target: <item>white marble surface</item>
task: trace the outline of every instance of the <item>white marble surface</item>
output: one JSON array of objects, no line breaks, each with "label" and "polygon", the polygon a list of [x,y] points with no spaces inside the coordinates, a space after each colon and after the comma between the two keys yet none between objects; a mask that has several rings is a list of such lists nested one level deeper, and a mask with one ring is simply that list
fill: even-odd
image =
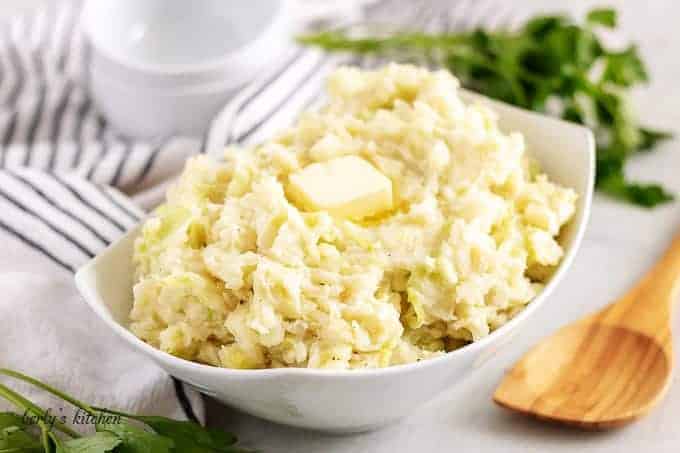
[{"label": "white marble surface", "polygon": [[[676,377],[666,400],[648,417],[627,428],[607,433],[586,433],[543,424],[508,414],[493,405],[489,397],[505,371],[528,347],[560,326],[598,308],[624,291],[653,261],[680,225],[680,202],[650,211],[639,209],[597,197],[585,241],[571,272],[557,290],[554,296],[526,325],[526,332],[518,337],[494,362],[486,365],[464,383],[452,383],[451,391],[400,423],[379,431],[360,435],[338,437],[292,429],[268,423],[223,407],[216,403],[210,403],[210,423],[237,432],[246,444],[266,453],[287,452],[305,453],[310,452],[336,453],[345,452],[390,453],[413,452],[564,452],[576,450],[586,452],[637,452],[645,450],[661,453],[680,452],[680,378]],[[653,153],[638,157],[627,169],[635,178],[659,181],[680,193],[680,90],[675,87],[680,78],[680,3],[673,0],[634,1],[612,0],[607,3],[619,9],[624,34],[639,43],[652,77],[651,85],[636,92],[635,105],[648,124],[674,130],[679,137]],[[598,1],[573,0],[560,6],[549,0],[521,0],[511,2],[520,15],[563,7],[579,14]],[[0,16],[27,9],[45,0],[1,0]],[[680,335],[675,341],[680,351]]]}]

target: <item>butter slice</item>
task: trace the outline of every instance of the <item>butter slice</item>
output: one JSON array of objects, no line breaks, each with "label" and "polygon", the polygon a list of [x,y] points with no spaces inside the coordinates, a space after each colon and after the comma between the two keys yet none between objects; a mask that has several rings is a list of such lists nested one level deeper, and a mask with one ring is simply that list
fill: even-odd
[{"label": "butter slice", "polygon": [[356,220],[378,215],[391,209],[393,205],[391,180],[381,173],[365,160],[357,156],[352,155],[333,159],[325,162],[311,164],[289,177],[288,193],[298,206],[306,210],[324,210],[335,216]]}]

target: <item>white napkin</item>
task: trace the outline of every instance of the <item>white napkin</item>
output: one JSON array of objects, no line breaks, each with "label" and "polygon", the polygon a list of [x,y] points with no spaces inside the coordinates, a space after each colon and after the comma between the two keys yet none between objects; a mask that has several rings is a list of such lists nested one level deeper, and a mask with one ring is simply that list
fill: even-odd
[{"label": "white napkin", "polygon": [[[174,137],[142,143],[119,136],[97,113],[87,94],[82,76],[85,63],[77,4],[69,4],[14,19],[0,29],[0,256],[0,366],[28,373],[89,403],[133,412],[203,420],[204,412],[201,397],[128,348],[100,322],[80,298],[73,284],[73,271],[138,222],[144,212],[138,206],[149,209],[161,199],[168,182],[178,173],[187,157],[200,152],[220,153],[226,143],[256,143],[292,121],[299,112],[318,102],[324,76],[346,57],[328,57],[318,51],[293,47],[227,104],[201,139]],[[385,14],[395,21],[394,10],[412,23],[440,17],[425,1],[408,2],[413,11],[398,0],[384,0],[370,7],[371,14]],[[40,392],[2,377],[0,382],[10,384],[53,412],[65,410]],[[352,62],[370,64],[368,58]]]}]

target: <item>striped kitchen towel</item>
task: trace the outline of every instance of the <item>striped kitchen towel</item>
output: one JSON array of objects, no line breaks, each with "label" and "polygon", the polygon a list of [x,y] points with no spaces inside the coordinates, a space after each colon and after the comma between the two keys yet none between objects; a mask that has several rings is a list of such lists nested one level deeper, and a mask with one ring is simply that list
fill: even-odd
[{"label": "striped kitchen towel", "polygon": [[[220,153],[226,144],[254,144],[292,121],[300,112],[319,103],[324,76],[338,64],[350,62],[367,66],[381,63],[369,58],[349,61],[347,57],[328,57],[317,51],[290,46],[290,51],[232,98],[200,138],[162,137],[142,143],[120,135],[99,115],[87,93],[83,76],[87,54],[79,24],[78,3],[45,9],[28,16],[16,17],[0,27],[0,256],[0,289],[4,297],[0,301],[0,366],[14,368],[32,374],[93,404],[140,412],[203,419],[203,406],[197,394],[165,375],[156,366],[124,348],[80,300],[72,282],[72,272],[137,223],[162,196],[169,181],[178,173],[187,157],[197,153]],[[447,27],[476,0],[459,1],[453,10],[448,2],[381,0],[362,9],[369,22],[407,23],[411,27]],[[50,401],[31,393],[36,402],[58,410]]]}]

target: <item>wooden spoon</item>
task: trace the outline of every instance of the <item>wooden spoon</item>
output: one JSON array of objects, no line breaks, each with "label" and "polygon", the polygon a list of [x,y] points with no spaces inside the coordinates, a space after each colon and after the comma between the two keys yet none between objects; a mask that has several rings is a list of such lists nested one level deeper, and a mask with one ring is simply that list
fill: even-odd
[{"label": "wooden spoon", "polygon": [[565,327],[536,346],[520,360],[506,376],[494,394],[493,400],[503,407],[540,418],[589,429],[605,429],[623,425],[645,415],[662,399],[670,384],[673,365],[671,325],[673,306],[680,284],[680,235],[678,235],[664,256],[635,287],[624,296],[601,311]]}]

